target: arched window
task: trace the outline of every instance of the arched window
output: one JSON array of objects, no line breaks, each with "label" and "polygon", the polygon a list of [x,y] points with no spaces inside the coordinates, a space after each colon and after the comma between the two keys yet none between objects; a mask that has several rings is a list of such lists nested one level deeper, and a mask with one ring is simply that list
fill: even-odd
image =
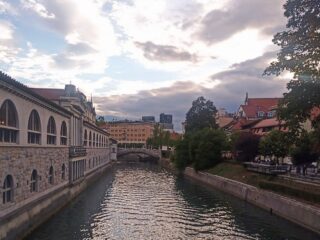
[{"label": "arched window", "polygon": [[13,179],[11,175],[7,175],[4,181],[3,188],[3,204],[5,204],[9,202],[12,202],[13,200]]},{"label": "arched window", "polygon": [[96,138],[96,147],[99,147],[99,138],[97,133]]},{"label": "arched window", "polygon": [[32,172],[31,176],[30,189],[31,192],[37,192],[38,190],[38,177],[37,170],[34,169]]},{"label": "arched window", "polygon": [[56,126],[54,118],[51,116],[49,119],[47,127],[47,144],[53,145],[56,144]]},{"label": "arched window", "polygon": [[61,174],[61,179],[64,180],[65,180],[65,164],[62,165]]},{"label": "arched window", "polygon": [[39,115],[37,111],[33,109],[29,117],[28,126],[28,143],[35,144],[40,144],[41,132],[41,124]]},{"label": "arched window", "polygon": [[95,133],[93,133],[93,134],[93,146],[94,148],[96,143],[95,140],[96,142]]},{"label": "arched window", "polygon": [[18,127],[18,120],[16,108],[11,100],[5,100],[0,109],[0,142],[15,143],[17,143]]},{"label": "arched window", "polygon": [[89,135],[89,145],[91,148],[92,142],[92,135],[90,130]]},{"label": "arched window", "polygon": [[67,126],[64,120],[61,125],[60,138],[60,144],[63,145],[67,145]]},{"label": "arched window", "polygon": [[53,166],[51,166],[49,170],[49,174],[48,179],[49,184],[53,184],[54,182],[54,175]]},{"label": "arched window", "polygon": [[84,146],[87,146],[87,139],[88,141],[87,136],[87,130],[85,130],[84,133]]}]

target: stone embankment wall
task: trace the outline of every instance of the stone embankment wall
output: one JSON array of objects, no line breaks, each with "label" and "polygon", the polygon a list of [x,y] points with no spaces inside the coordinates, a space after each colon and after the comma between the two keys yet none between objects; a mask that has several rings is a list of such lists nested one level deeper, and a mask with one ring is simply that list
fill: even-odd
[{"label": "stone embankment wall", "polygon": [[3,216],[0,216],[0,239],[12,240],[15,239],[21,239],[49,218],[67,204],[80,193],[89,185],[99,177],[110,167],[111,163],[108,163],[101,166],[84,177],[71,184],[70,186],[68,182],[54,187],[40,194],[42,195],[34,199],[29,199],[28,202],[21,203],[21,205],[16,207],[16,210],[5,214],[2,212]]},{"label": "stone embankment wall", "polygon": [[233,195],[243,200],[260,207],[297,224],[316,232],[320,234],[320,209],[316,207],[303,203],[294,200],[271,192],[267,191],[239,182],[218,176],[203,172],[197,172],[191,168],[186,168],[183,175],[185,175],[222,191]]}]

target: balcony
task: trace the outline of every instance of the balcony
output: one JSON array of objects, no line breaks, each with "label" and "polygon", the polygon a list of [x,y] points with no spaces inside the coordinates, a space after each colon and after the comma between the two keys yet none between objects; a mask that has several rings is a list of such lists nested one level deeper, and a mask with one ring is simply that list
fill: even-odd
[{"label": "balcony", "polygon": [[76,157],[80,157],[85,156],[87,155],[86,148],[82,146],[73,146],[69,147],[69,157],[73,158]]}]

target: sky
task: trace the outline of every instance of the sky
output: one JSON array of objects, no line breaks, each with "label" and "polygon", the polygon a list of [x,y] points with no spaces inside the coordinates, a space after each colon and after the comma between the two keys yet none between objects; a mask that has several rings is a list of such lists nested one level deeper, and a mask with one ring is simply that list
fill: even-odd
[{"label": "sky", "polygon": [[286,74],[279,76],[263,76],[263,71],[277,55],[278,48],[272,42],[273,35],[285,29],[286,19],[283,14],[283,0],[93,0],[0,0],[0,70],[30,87],[63,88],[65,84],[72,83],[88,96],[92,95],[97,114],[114,118],[138,119],[145,115],[155,115],[157,120],[161,112],[173,114],[175,129],[179,131],[193,100],[200,96],[212,100],[217,108],[224,108],[233,113],[244,100],[246,92],[252,97],[281,97],[286,90],[286,84],[290,75]]}]

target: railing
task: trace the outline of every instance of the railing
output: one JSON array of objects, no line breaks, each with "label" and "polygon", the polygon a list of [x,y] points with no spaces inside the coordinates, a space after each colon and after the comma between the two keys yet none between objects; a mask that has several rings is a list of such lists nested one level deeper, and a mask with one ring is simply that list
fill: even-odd
[{"label": "railing", "polygon": [[280,174],[284,174],[288,172],[289,170],[289,166],[285,165],[271,165],[248,162],[245,162],[244,164],[247,169],[247,170],[261,173],[275,175]]},{"label": "railing", "polygon": [[69,157],[78,157],[85,156],[87,155],[86,148],[82,146],[73,146],[69,147]]}]

